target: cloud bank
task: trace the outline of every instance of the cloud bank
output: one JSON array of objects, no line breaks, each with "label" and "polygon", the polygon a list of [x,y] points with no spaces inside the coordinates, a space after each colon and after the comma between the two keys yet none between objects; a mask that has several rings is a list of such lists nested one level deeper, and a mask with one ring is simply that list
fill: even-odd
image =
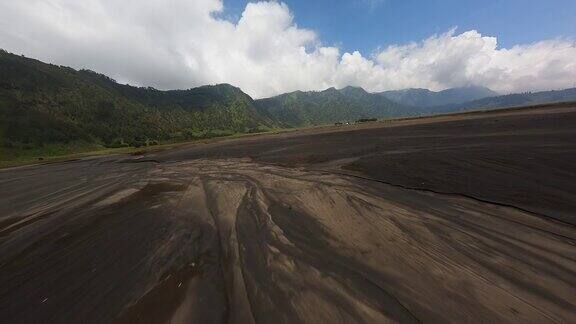
[{"label": "cloud bank", "polygon": [[502,93],[574,87],[576,82],[576,41],[564,39],[549,40],[507,48],[498,48],[496,38],[485,36],[474,30],[458,33],[454,30],[414,43],[384,47],[367,56],[359,52],[343,53],[337,47],[323,45],[314,32],[297,26],[287,5],[277,2],[248,3],[238,22],[231,22],[217,17],[224,10],[222,0],[81,0],[2,0],[0,4],[0,48],[57,64],[90,69],[109,75],[121,82],[164,89],[187,88],[205,84],[228,83],[238,86],[256,98],[297,90],[320,90],[328,87],[361,86],[370,91],[419,87],[437,90],[458,86],[475,85],[487,86]]}]

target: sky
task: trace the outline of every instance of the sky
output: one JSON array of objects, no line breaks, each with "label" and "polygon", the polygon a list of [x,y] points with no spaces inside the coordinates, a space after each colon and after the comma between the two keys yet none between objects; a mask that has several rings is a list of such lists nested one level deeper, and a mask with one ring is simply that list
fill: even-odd
[{"label": "sky", "polygon": [[501,93],[558,89],[576,87],[576,0],[487,0],[483,1],[441,0],[289,0],[283,1],[207,0],[1,0],[0,5],[0,48],[55,64],[90,69],[107,75],[123,83],[167,89],[185,89],[207,84],[229,83],[239,87],[256,99],[296,90],[321,90],[330,87],[360,86],[371,92],[417,87],[435,90],[464,86],[485,86]]}]

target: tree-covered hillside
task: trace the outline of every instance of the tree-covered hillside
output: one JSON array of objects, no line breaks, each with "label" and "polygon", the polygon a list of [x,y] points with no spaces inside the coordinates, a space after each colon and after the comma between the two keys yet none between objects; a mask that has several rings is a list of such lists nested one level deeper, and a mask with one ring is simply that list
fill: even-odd
[{"label": "tree-covered hillside", "polygon": [[67,67],[54,65],[0,51],[0,130],[3,147],[34,147],[54,143],[81,141],[111,145],[138,141],[182,139],[236,132],[241,132],[260,127],[274,127],[278,124],[258,110],[250,97],[237,88],[227,85],[206,86],[189,90],[161,91],[150,88],[140,88],[119,84],[106,76],[87,70],[78,71]]},{"label": "tree-covered hillside", "polygon": [[361,118],[377,118],[401,115],[408,108],[393,102],[379,95],[370,93],[361,88],[347,87],[339,90],[332,88],[322,91],[298,91],[255,101],[262,110],[268,110],[272,117],[285,125],[300,126],[330,123],[341,121],[354,121]]},{"label": "tree-covered hillside", "polygon": [[[298,91],[264,99],[254,100],[238,88],[225,84],[206,86],[185,90],[174,90],[166,91],[120,84],[106,76],[89,70],[76,70],[68,67],[49,64],[0,50],[0,149],[1,161],[10,151],[14,156],[25,150],[31,150],[58,145],[68,145],[74,152],[76,145],[87,145],[91,148],[104,146],[113,147],[132,145],[136,146],[164,141],[177,141],[226,135],[245,132],[257,132],[279,127],[296,127],[358,120],[364,118],[379,118],[433,114],[479,108],[488,108],[525,105],[557,101],[576,101],[576,89],[510,95],[486,98],[470,102],[432,107],[409,105],[394,102],[382,94],[368,93],[363,88],[349,87],[339,90],[332,88],[322,91]],[[443,92],[441,100],[460,100],[464,97],[489,94],[489,89],[468,89]],[[404,97],[415,91],[396,92],[403,97],[403,102],[422,101],[421,91],[412,99]]]}]

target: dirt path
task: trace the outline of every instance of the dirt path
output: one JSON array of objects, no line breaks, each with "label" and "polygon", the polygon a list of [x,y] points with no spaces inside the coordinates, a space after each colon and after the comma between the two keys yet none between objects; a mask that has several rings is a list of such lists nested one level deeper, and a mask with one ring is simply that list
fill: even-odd
[{"label": "dirt path", "polygon": [[40,196],[19,216],[21,220],[2,228],[1,286],[2,322],[68,321],[83,322],[241,322],[444,322],[448,321],[501,322],[566,322],[575,321],[576,239],[572,228],[513,209],[462,198],[403,189],[367,180],[324,172],[257,164],[245,158],[157,164],[151,163],[121,166],[118,170],[95,175],[91,181],[72,184],[63,190]]}]

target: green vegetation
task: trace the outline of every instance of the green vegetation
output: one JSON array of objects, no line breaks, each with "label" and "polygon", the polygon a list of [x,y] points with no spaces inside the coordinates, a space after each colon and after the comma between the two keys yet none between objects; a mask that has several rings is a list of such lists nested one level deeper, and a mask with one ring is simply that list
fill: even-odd
[{"label": "green vegetation", "polygon": [[[189,141],[169,141],[162,143],[152,143],[148,145],[137,147],[124,143],[115,147],[105,147],[88,143],[78,142],[72,142],[64,144],[60,143],[25,149],[12,149],[0,146],[0,168],[39,163],[44,163],[58,161],[62,161],[90,156],[116,154],[141,154],[147,152],[159,151],[173,148],[192,143]],[[253,131],[248,133],[232,133],[229,131],[216,131],[217,136],[208,135],[199,137],[192,141],[200,144],[204,144],[229,138],[233,138],[251,136],[258,132]],[[294,129],[272,129],[266,132],[280,133],[292,131]]]},{"label": "green vegetation", "polygon": [[107,148],[140,147],[151,146],[164,142],[173,142],[203,139],[276,129],[280,126],[256,107],[254,101],[239,89],[229,85],[206,86],[188,90],[162,91],[150,88],[140,88],[119,84],[106,76],[87,70],[78,71],[67,67],[53,65],[0,51],[0,160],[16,160],[67,154]]},{"label": "green vegetation", "polygon": [[267,110],[274,119],[286,126],[305,126],[323,124],[330,124],[341,121],[353,121],[363,118],[377,118],[401,115],[406,108],[379,95],[370,93],[361,88],[347,87],[339,90],[332,88],[318,92],[311,91],[307,92],[298,91],[266,99],[257,100],[256,104],[263,110]]},{"label": "green vegetation", "polygon": [[47,144],[43,146],[35,147],[28,147],[24,148],[18,147],[4,147],[0,148],[0,152],[2,155],[2,159],[4,162],[9,161],[15,162],[15,164],[19,164],[21,162],[35,162],[33,161],[41,162],[48,157],[53,156],[69,155],[75,153],[79,153],[100,150],[104,147],[97,145],[81,141],[74,141],[76,142],[62,143],[57,143]]},{"label": "green vegetation", "polygon": [[[533,104],[554,101],[576,100],[576,89],[536,93],[527,93],[481,99],[463,104],[432,107],[414,107],[393,102],[381,94],[368,93],[361,88],[349,87],[338,90],[333,88],[317,92],[296,91],[271,98],[254,100],[238,88],[225,84],[182,90],[165,91],[119,84],[107,76],[88,70],[80,70],[49,64],[0,50],[0,162],[1,166],[42,161],[55,157],[85,152],[129,152],[136,149],[150,148],[165,144],[276,131],[282,128],[303,127],[364,119],[412,116],[458,111],[468,109]],[[487,94],[488,89],[469,89],[443,93],[444,99],[456,100],[465,96]]]},{"label": "green vegetation", "polygon": [[88,70],[78,71],[68,67],[54,65],[0,51],[0,155],[0,161],[32,160],[95,150],[136,148],[153,146],[158,144],[190,141],[221,137],[268,132],[283,128],[299,127],[329,123],[339,120],[354,120],[367,117],[384,117],[399,106],[380,96],[369,94],[359,88],[331,89],[321,92],[297,92],[273,98],[255,101],[238,88],[225,84],[182,90],[165,91],[119,84],[107,76]]}]

